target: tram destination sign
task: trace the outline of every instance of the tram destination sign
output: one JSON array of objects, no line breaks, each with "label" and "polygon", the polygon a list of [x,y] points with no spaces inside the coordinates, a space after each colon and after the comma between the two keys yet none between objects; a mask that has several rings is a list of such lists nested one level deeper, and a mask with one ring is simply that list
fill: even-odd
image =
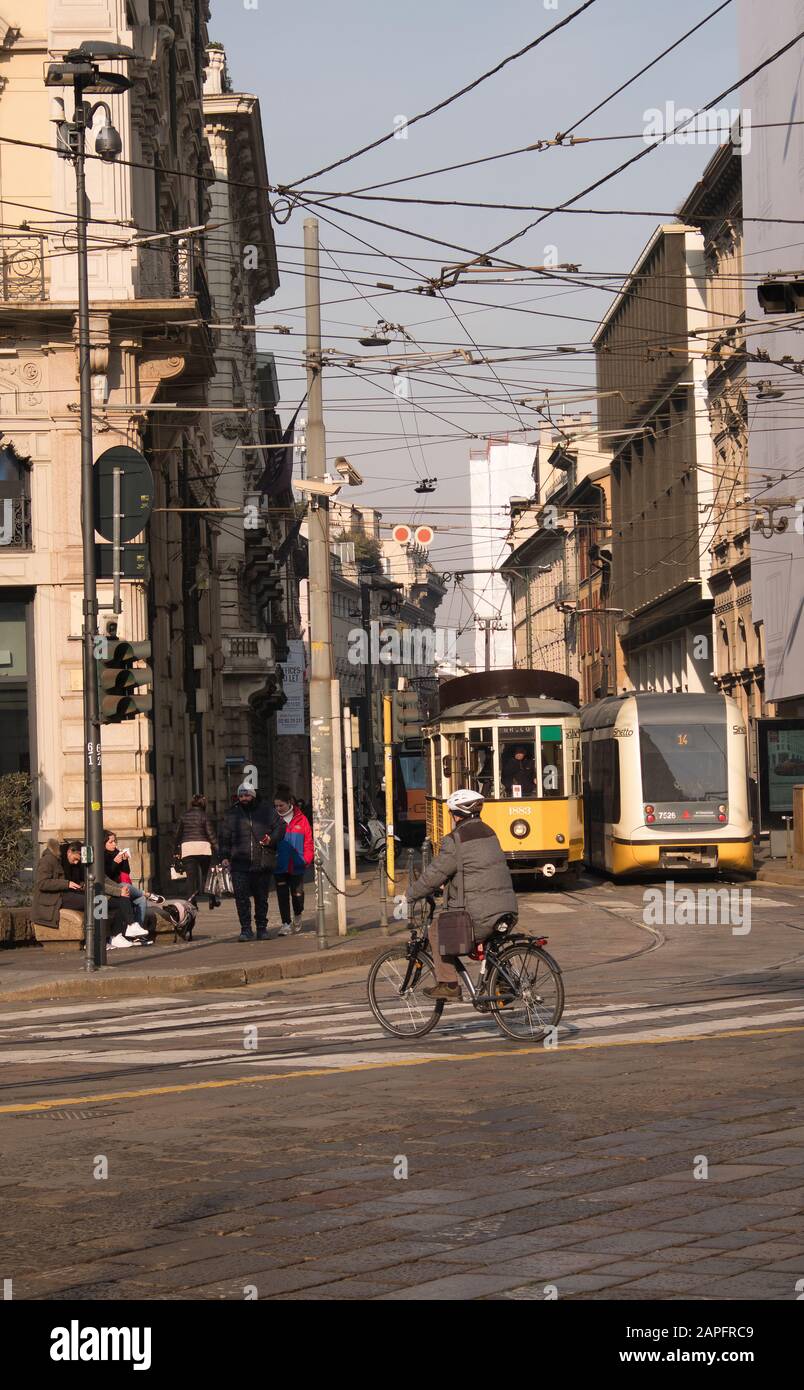
[{"label": "tram destination sign", "polygon": [[502,737],[533,737],[534,727],[533,723],[526,725],[500,725],[498,734]]}]

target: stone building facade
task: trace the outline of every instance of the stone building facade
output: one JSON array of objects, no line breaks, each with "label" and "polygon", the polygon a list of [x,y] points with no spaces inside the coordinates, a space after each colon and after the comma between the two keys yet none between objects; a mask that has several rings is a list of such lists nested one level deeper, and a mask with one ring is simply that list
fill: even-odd
[{"label": "stone building facade", "polygon": [[[80,471],[76,334],[77,274],[71,225],[76,203],[72,165],[50,150],[54,142],[52,91],[43,86],[43,64],[89,37],[129,45],[139,56],[119,68],[135,81],[131,91],[108,99],[128,164],[87,160],[94,456],[116,443],[143,450],[154,475],[154,510],[146,531],[150,578],[124,584],[119,636],[153,643],[154,714],[103,728],[104,817],[131,849],[136,873],[164,884],[177,820],[194,791],[204,789],[215,815],[227,807],[226,669],[219,570],[228,553],[218,493],[221,443],[208,407],[211,381],[222,381],[207,270],[213,259],[201,229],[209,218],[213,177],[203,105],[207,44],[206,5],[186,0],[85,0],[79,11],[65,0],[6,0],[3,16],[9,26],[0,56],[0,135],[33,142],[33,147],[2,146],[0,197],[5,200],[0,291],[0,431],[21,463],[14,505],[22,523],[0,550],[0,627],[17,659],[0,668],[1,732],[14,727],[17,762],[29,766],[34,788],[34,838],[83,834]],[[232,116],[237,131],[254,123],[253,113]],[[100,602],[110,603],[110,584],[99,584]]]},{"label": "stone building facade", "polygon": [[685,222],[700,227],[704,240],[706,300],[712,334],[709,338],[706,365],[707,402],[712,436],[712,466],[715,482],[710,584],[713,598],[714,684],[737,700],[747,720],[765,714],[764,688],[765,668],[762,624],[753,620],[751,572],[751,508],[744,503],[749,489],[747,431],[747,367],[742,326],[746,315],[744,285],[742,213],[742,158],[730,144],[720,147],[678,213]]}]

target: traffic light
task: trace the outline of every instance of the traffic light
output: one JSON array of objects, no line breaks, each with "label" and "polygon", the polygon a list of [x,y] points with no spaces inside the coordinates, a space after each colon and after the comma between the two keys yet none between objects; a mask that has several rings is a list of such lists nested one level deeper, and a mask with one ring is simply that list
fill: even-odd
[{"label": "traffic light", "polygon": [[394,691],[393,698],[393,730],[394,742],[400,742],[404,739],[418,737],[421,733],[422,725],[418,693],[414,690]]},{"label": "traffic light", "polygon": [[99,691],[101,723],[107,724],[121,722],[135,717],[139,713],[152,711],[153,699],[151,693],[133,693],[142,687],[152,685],[153,673],[150,666],[134,666],[134,663],[149,659],[153,653],[150,641],[131,642],[109,637],[106,643],[106,654],[98,664]]}]

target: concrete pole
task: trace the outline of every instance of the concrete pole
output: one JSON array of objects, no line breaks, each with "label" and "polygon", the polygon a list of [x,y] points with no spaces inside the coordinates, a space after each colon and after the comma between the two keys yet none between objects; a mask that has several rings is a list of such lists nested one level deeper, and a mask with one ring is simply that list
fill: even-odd
[{"label": "concrete pole", "polygon": [[334,879],[338,889],[337,898],[338,935],[345,936],[347,932],[347,906],[345,891],[344,819],[343,812],[343,749],[340,695],[340,684],[338,678],[331,681],[331,705],[333,736],[333,768],[335,823],[334,829],[336,854]]},{"label": "concrete pole", "polygon": [[[319,919],[327,939],[338,934],[338,913],[336,888],[338,855],[335,842],[335,811],[331,682],[333,677],[329,511],[328,498],[310,495],[308,514],[309,588],[311,673],[310,686],[311,774],[314,835],[322,869],[318,879],[322,903]],[[326,447],[323,414],[321,351],[319,250],[317,218],[306,218],[304,224],[306,355],[308,397],[307,444],[307,480],[323,480],[326,472]]]},{"label": "concrete pole", "polygon": [[347,812],[347,818],[349,841],[349,878],[351,882],[357,881],[356,864],[356,843],[354,791],[353,748],[352,714],[349,706],[343,706],[343,720],[345,751]]}]

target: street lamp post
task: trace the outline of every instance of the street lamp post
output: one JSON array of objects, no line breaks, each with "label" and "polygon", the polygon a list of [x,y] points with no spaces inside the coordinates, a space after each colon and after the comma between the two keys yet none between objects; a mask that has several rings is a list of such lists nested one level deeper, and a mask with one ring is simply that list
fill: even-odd
[{"label": "street lamp post", "polygon": [[83,628],[84,828],[86,849],[85,910],[86,970],[93,971],[106,964],[105,893],[100,709],[96,662],[104,655],[98,633],[95,544],[87,228],[89,213],[85,180],[86,134],[98,109],[103,109],[107,120],[96,138],[96,154],[103,160],[115,160],[123,144],[112,123],[110,109],[104,101],[92,106],[83,99],[90,93],[120,93],[133,85],[123,74],[100,72],[95,58],[136,58],[133,49],[101,41],[88,41],[67,53],[63,61],[48,65],[45,82],[49,86],[74,87],[73,121],[58,121],[58,153],[73,163],[76,181],[76,233],[78,272],[78,341],[81,460],[81,520],[83,568]]}]

